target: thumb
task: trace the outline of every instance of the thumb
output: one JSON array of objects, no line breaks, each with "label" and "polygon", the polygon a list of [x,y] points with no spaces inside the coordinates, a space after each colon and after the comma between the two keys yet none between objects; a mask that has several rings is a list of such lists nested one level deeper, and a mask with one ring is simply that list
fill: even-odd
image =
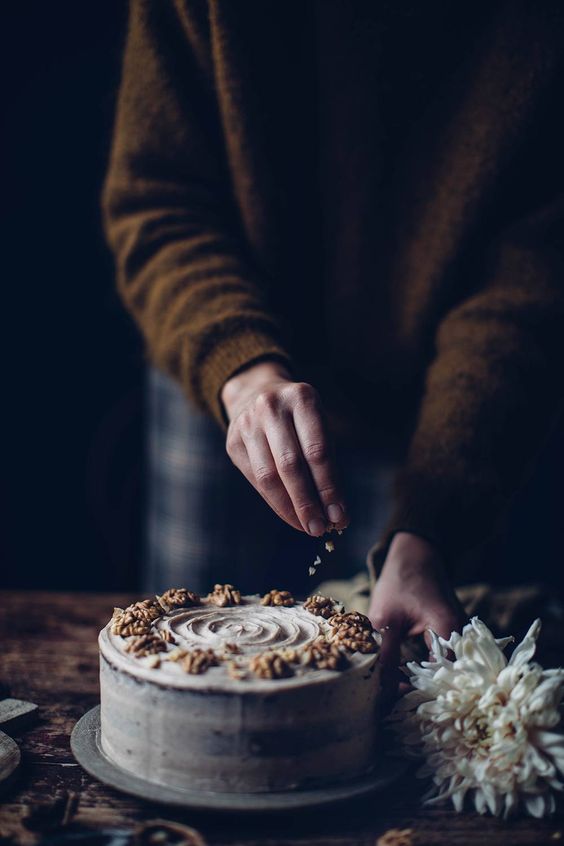
[{"label": "thumb", "polygon": [[446,640],[450,639],[451,635],[454,631],[460,632],[467,620],[462,613],[458,613],[458,610],[450,610],[442,609],[436,613],[430,615],[427,621],[424,636],[426,644],[430,654],[432,656],[430,630]]}]

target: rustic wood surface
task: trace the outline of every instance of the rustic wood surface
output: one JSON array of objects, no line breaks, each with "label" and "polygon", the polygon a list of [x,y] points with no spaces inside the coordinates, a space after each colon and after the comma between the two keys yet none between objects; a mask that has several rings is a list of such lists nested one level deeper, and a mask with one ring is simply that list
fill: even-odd
[{"label": "rustic wood surface", "polygon": [[97,632],[108,619],[114,605],[123,606],[136,597],[112,595],[0,592],[0,680],[7,688],[1,695],[32,701],[40,705],[37,723],[15,737],[22,749],[23,761],[17,781],[0,799],[0,837],[14,837],[25,846],[37,842],[37,837],[22,825],[22,820],[31,805],[48,801],[66,790],[79,792],[80,802],[75,824],[95,828],[106,826],[130,827],[146,819],[162,818],[184,822],[200,830],[208,844],[238,844],[248,846],[273,846],[278,843],[299,846],[373,846],[380,835],[390,827],[412,827],[417,833],[416,844],[459,846],[550,844],[564,842],[564,815],[542,821],[520,818],[507,822],[471,814],[458,815],[448,809],[421,809],[419,801],[421,786],[411,775],[382,793],[362,801],[323,811],[256,818],[178,812],[125,796],[92,780],[74,761],[68,744],[71,730],[78,718],[99,701]]}]

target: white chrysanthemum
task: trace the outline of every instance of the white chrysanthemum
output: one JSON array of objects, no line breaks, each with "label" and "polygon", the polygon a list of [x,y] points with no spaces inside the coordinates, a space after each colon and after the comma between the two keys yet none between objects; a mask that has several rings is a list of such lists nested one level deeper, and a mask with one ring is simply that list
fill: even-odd
[{"label": "white chrysanthemum", "polygon": [[513,638],[496,640],[486,625],[475,616],[461,634],[453,633],[448,641],[431,632],[433,661],[408,663],[406,672],[414,689],[398,702],[390,716],[409,753],[424,757],[425,762],[417,775],[433,777],[433,785],[426,797],[426,804],[437,804],[451,797],[457,811],[462,811],[466,795],[472,800],[478,812],[507,816],[521,804],[533,816],[540,817],[555,810],[554,792],[563,790],[564,758],[564,736],[561,730],[562,702],[564,691],[564,669],[545,670],[533,661],[541,621],[535,621],[508,661],[503,650]]}]

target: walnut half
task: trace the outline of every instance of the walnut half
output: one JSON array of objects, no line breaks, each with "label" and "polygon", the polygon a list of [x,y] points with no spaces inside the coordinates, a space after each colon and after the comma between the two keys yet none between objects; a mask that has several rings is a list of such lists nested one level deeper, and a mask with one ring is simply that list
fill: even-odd
[{"label": "walnut half", "polygon": [[166,645],[162,638],[155,634],[145,634],[136,638],[126,646],[126,651],[137,657],[143,657],[147,655],[153,655],[166,650]]},{"label": "walnut half", "polygon": [[217,665],[217,659],[212,650],[207,650],[195,649],[189,652],[180,659],[180,664],[185,672],[191,674],[200,674],[208,670],[209,667]]},{"label": "walnut half", "polygon": [[289,607],[294,606],[295,601],[290,591],[273,589],[264,595],[261,601],[261,605],[266,606],[280,606]]},{"label": "walnut half", "polygon": [[326,641],[324,638],[318,638],[303,650],[303,661],[304,665],[314,667],[318,669],[341,670],[345,669],[349,663],[347,657],[337,644]]},{"label": "walnut half", "polygon": [[240,605],[241,601],[241,593],[233,585],[229,584],[222,585],[216,584],[212,592],[209,593],[207,598],[209,602],[218,606],[219,607],[223,607],[236,605]]},{"label": "walnut half", "polygon": [[288,677],[293,675],[293,671],[291,665],[279,654],[275,652],[265,652],[253,657],[249,663],[249,668],[257,677],[265,679],[274,679]]},{"label": "walnut half", "polygon": [[337,604],[335,600],[329,597],[325,597],[320,595],[311,595],[303,604],[304,609],[317,616],[321,616],[326,619],[327,619],[335,614],[337,609],[336,606]]},{"label": "walnut half", "polygon": [[185,588],[170,588],[160,596],[157,596],[157,600],[162,610],[166,613],[171,610],[182,607],[189,607],[201,605],[200,595]]}]

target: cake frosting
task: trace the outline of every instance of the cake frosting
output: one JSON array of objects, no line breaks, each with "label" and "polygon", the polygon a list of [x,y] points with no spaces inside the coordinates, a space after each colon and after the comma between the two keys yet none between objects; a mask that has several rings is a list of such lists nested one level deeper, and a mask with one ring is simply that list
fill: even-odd
[{"label": "cake frosting", "polygon": [[101,750],[118,766],[158,784],[212,792],[258,792],[288,790],[353,778],[370,769],[376,753],[379,682],[378,641],[367,620],[358,614],[346,615],[331,598],[315,597],[301,604],[286,592],[274,591],[264,597],[241,595],[229,586],[219,586],[203,600],[187,591],[170,591],[162,597],[117,610],[99,635],[101,670]]}]

